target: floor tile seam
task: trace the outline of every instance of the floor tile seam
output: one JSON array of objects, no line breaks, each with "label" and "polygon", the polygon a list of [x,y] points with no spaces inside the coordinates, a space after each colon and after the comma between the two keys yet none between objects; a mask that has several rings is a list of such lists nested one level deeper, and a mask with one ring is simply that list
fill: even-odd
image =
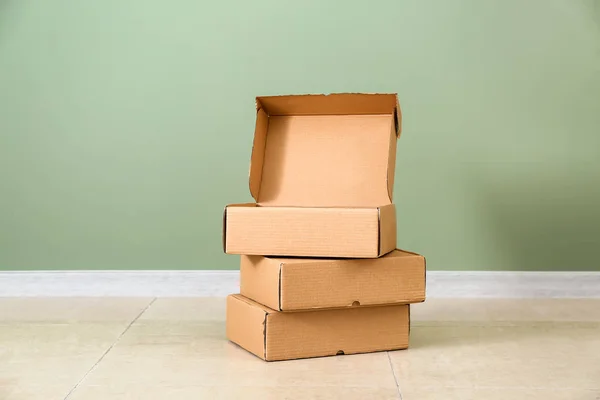
[{"label": "floor tile seam", "polygon": [[402,395],[400,386],[399,381],[397,376],[391,359],[390,352],[386,352],[386,354],[388,361],[395,383],[399,399],[402,400]]},{"label": "floor tile seam", "polygon": [[131,327],[151,306],[156,300],[156,298],[152,298],[142,311],[133,318],[121,333],[105,351],[86,373],[82,377],[69,391],[64,398],[64,400],[68,400],[75,391],[85,380],[97,367],[101,362],[110,352],[118,343]]}]

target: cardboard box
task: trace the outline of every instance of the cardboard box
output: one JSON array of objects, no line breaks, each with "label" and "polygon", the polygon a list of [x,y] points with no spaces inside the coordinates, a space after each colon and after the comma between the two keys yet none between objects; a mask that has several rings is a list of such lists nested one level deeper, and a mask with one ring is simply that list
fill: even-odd
[{"label": "cardboard box", "polygon": [[256,203],[228,205],[224,211],[223,251],[232,254],[353,258],[375,258],[392,251],[396,245],[396,216],[392,197],[393,193],[397,139],[400,134],[401,114],[395,94],[333,94],[329,95],[311,95],[260,97],[256,99],[257,116],[249,179],[250,192]]},{"label": "cardboard box", "polygon": [[400,250],[396,250],[380,258],[372,259],[314,259],[292,258],[273,258],[261,256],[241,256],[240,275],[240,291],[242,295],[278,311],[294,311],[327,308],[343,308],[347,307],[417,303],[425,300],[425,258],[420,255]]},{"label": "cardboard box", "polygon": [[407,348],[409,343],[409,305],[399,305],[376,307],[285,313],[273,310],[240,295],[230,295],[227,299],[226,331],[228,339],[250,352],[267,361],[285,360],[303,358],[403,349]]}]

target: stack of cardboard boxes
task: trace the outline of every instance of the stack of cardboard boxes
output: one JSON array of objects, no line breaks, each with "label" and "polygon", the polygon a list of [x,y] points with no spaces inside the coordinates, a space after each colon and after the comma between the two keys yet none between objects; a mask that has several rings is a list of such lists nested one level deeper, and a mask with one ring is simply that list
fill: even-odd
[{"label": "stack of cardboard boxes", "polygon": [[228,205],[225,210],[223,239],[225,253],[241,255],[240,294],[228,296],[226,321],[228,339],[264,360],[279,360],[402,349],[408,347],[410,324],[409,304],[425,300],[425,259],[420,255],[396,249],[396,215],[392,197],[393,191],[397,140],[401,131],[401,114],[396,94],[335,94],[261,97],[257,98],[257,116],[249,180],[250,192],[256,203]]}]

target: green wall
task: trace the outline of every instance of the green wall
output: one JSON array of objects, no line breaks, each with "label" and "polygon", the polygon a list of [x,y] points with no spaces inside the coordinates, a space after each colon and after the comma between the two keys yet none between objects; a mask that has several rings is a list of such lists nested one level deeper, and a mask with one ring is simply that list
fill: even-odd
[{"label": "green wall", "polygon": [[221,254],[221,213],[225,203],[250,201],[247,178],[255,114],[254,95],[356,91],[399,93],[405,119],[403,135],[399,143],[395,198],[398,209],[399,246],[426,254],[430,269],[600,270],[600,0],[316,1],[236,1],[232,2],[119,0],[92,1],[0,0],[0,269],[234,269],[239,258]]}]

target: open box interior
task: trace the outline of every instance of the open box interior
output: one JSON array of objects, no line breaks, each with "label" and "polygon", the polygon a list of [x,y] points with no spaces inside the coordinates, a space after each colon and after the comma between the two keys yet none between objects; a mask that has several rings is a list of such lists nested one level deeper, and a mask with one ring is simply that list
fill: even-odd
[{"label": "open box interior", "polygon": [[392,204],[396,148],[396,139],[400,133],[401,117],[396,95],[388,94],[340,94],[334,95],[275,96],[257,98],[257,117],[250,172],[250,191],[258,206],[329,207],[375,207]]},{"label": "open box interior", "polygon": [[392,199],[393,192],[397,138],[400,134],[401,118],[396,95],[382,94],[335,94],[331,95],[315,95],[258,97],[256,127],[252,152],[249,182],[250,190],[255,203],[228,205],[224,212],[223,245],[225,253],[235,254],[355,258],[380,257],[396,247],[396,216]]}]

